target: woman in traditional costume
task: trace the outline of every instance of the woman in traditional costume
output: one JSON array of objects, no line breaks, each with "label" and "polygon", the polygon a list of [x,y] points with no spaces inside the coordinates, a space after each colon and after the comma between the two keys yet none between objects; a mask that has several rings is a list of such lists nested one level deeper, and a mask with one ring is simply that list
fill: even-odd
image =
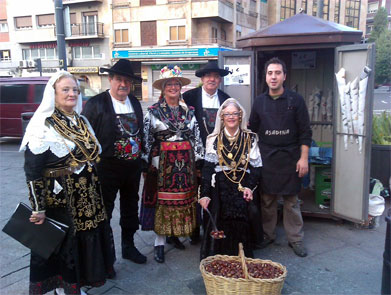
[{"label": "woman in traditional costume", "polygon": [[144,120],[144,129],[145,143],[143,159],[147,164],[147,171],[144,184],[142,206],[140,216],[141,230],[154,230],[156,234],[154,253],[154,259],[160,263],[164,263],[164,248],[166,237],[171,237],[168,241],[174,243],[176,248],[184,249],[184,246],[177,237],[185,237],[191,235],[196,225],[196,213],[195,209],[197,188],[196,175],[196,161],[203,160],[204,150],[193,108],[186,105],[181,99],[181,87],[190,83],[189,79],[182,77],[181,69],[177,66],[166,66],[161,70],[160,78],[153,83],[153,87],[162,91],[161,99],[149,108]]},{"label": "woman in traditional costume", "polygon": [[199,203],[205,210],[209,208],[219,230],[224,232],[225,238],[216,234],[213,238],[213,223],[209,222],[204,234],[204,238],[201,248],[201,259],[216,254],[237,255],[239,242],[243,243],[245,255],[249,257],[253,257],[251,241],[251,227],[250,212],[257,209],[253,201],[253,193],[257,186],[262,162],[256,135],[247,129],[247,120],[244,108],[234,98],[228,98],[220,107],[217,114],[214,131],[207,137],[205,158],[199,195]]},{"label": "woman in traditional costume", "polygon": [[46,216],[54,219],[69,226],[66,236],[58,252],[52,255],[46,260],[32,252],[30,264],[30,279],[29,294],[43,294],[55,289],[55,294],[83,294],[82,286],[100,286],[104,284],[107,278],[115,277],[113,266],[115,259],[112,234],[108,222],[101,194],[100,186],[94,165],[99,160],[100,146],[86,118],[79,115],[82,107],[82,101],[77,80],[69,72],[61,71],[51,77],[45,89],[42,101],[27,127],[20,150],[25,152],[25,163],[24,167],[29,191],[29,197],[33,211],[30,221],[38,225],[44,222]]}]

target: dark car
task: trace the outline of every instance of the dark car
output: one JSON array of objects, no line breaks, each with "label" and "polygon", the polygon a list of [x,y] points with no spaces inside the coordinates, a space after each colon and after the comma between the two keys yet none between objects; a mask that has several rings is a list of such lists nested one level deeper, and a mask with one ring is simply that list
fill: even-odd
[{"label": "dark car", "polygon": [[[41,102],[46,85],[50,77],[24,77],[22,78],[0,78],[0,136],[19,137],[23,136],[26,126]],[[92,89],[85,85],[81,85],[83,104],[90,97],[96,94]]]}]

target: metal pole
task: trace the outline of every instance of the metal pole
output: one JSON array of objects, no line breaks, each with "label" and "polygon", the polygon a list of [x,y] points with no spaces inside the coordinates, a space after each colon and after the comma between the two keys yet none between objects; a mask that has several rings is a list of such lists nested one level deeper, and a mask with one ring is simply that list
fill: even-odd
[{"label": "metal pole", "polygon": [[66,50],[65,39],[64,23],[63,12],[63,5],[62,0],[54,0],[55,8],[56,25],[57,45],[58,56],[60,63],[60,68],[61,66],[64,70],[68,70],[67,69]]},{"label": "metal pole", "polygon": [[318,0],[317,7],[317,17],[324,19],[323,18],[323,12],[324,4],[324,0]]}]

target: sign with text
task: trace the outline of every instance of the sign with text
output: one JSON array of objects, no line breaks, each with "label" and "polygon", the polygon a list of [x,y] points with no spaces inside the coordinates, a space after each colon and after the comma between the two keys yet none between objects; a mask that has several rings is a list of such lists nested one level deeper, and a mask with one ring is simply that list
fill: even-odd
[{"label": "sign with text", "polygon": [[163,49],[153,49],[131,50],[118,50],[112,51],[112,58],[155,58],[160,57],[158,58],[171,57],[213,57],[218,56],[219,51],[226,51],[231,49],[212,47],[214,48],[185,48]]},{"label": "sign with text", "polygon": [[250,85],[250,65],[248,64],[246,65],[224,65],[225,69],[230,71],[231,73],[224,77],[224,85]]},{"label": "sign with text", "polygon": [[73,74],[77,74],[86,73],[84,74],[91,73],[97,73],[99,72],[99,68],[97,67],[69,67],[67,68],[68,72],[69,72]]}]

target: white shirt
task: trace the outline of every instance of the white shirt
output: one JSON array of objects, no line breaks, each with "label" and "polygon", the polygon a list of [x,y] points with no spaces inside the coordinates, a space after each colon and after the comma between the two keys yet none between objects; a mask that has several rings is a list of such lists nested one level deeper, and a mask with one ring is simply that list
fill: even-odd
[{"label": "white shirt", "polygon": [[134,110],[132,106],[128,97],[126,99],[124,103],[120,101],[119,101],[112,96],[111,96],[113,107],[116,114],[123,114],[134,113]]},{"label": "white shirt", "polygon": [[220,103],[218,97],[218,90],[212,95],[210,95],[205,91],[203,87],[202,88],[202,107],[204,108],[213,109],[217,109],[220,107]]}]

